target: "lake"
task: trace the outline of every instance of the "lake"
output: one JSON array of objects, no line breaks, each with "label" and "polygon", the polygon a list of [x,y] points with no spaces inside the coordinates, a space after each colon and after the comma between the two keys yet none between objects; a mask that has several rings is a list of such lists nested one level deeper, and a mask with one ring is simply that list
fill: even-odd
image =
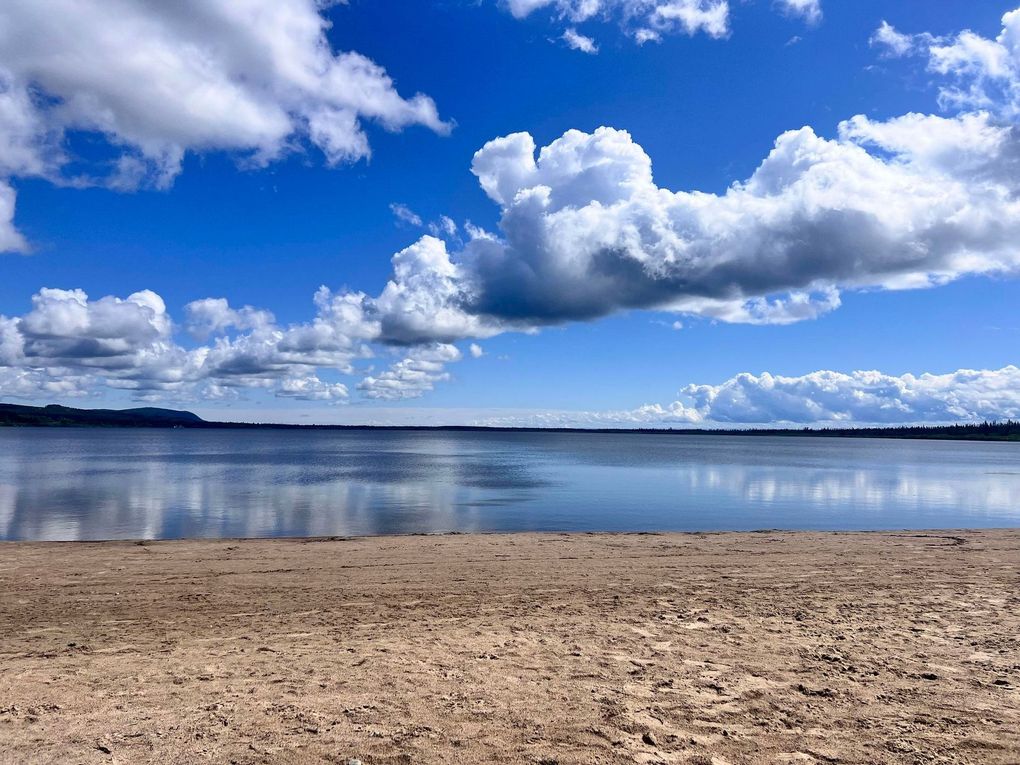
[{"label": "lake", "polygon": [[902,529],[1020,526],[1020,444],[859,439],[612,434],[383,431],[209,430],[0,428],[0,540],[69,540],[360,535],[435,532],[741,530],[764,529]]}]

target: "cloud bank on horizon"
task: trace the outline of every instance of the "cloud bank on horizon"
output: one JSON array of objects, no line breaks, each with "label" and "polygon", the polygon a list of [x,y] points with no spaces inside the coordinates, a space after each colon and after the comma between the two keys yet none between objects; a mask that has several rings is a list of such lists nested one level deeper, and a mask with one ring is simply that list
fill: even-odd
[{"label": "cloud bank on horizon", "polygon": [[[828,139],[809,127],[785,132],[750,177],[719,194],[662,188],[654,182],[651,159],[626,131],[605,127],[590,133],[572,130],[540,149],[527,132],[492,139],[476,153],[470,169],[500,214],[498,232],[465,225],[465,243],[449,217],[392,258],[392,276],[379,295],[320,288],[311,321],[283,326],[268,311],[209,297],[187,305],[183,327],[194,341],[186,344],[160,296],[151,291],[92,300],[81,290],[40,289],[27,315],[0,318],[0,394],[25,397],[90,395],[105,387],[130,391],[142,399],[223,399],[254,388],[285,398],[343,402],[353,394],[337,375],[358,377],[355,389],[367,399],[412,399],[450,378],[445,366],[483,351],[474,341],[638,309],[665,311],[730,323],[785,324],[812,319],[838,308],[846,291],[931,288],[972,275],[1015,275],[1020,265],[1020,18],[1020,8],[1003,16],[1000,36],[905,34],[884,23],[871,40],[881,55],[921,56],[940,83],[941,115],[912,113],[884,120],[852,116]],[[201,46],[220,34],[226,42],[200,70],[168,60],[151,74],[180,96],[178,119],[170,121],[128,82],[115,45],[89,30],[98,6],[78,3],[70,15],[84,31],[69,50],[115,67],[105,74],[46,56],[70,21],[43,19],[30,3],[10,2],[0,13],[5,28],[40,33],[48,43],[0,34],[0,63],[8,84],[0,93],[0,166],[10,175],[37,175],[66,183],[59,148],[68,129],[99,130],[124,151],[102,183],[135,188],[145,177],[172,180],[184,151],[230,150],[267,163],[303,140],[322,149],[329,162],[357,159],[369,151],[360,121],[372,118],[393,129],[419,123],[442,133],[446,126],[428,97],[401,98],[380,67],[357,55],[331,52],[315,4],[289,0],[287,23],[264,23],[276,4],[246,3],[203,6],[218,24],[197,25],[169,10],[129,3],[124,28],[172,52],[187,40]],[[743,374],[717,385],[689,385],[673,405],[583,415],[594,422],[919,422],[1018,416],[1018,370],[1006,369],[895,377],[875,372],[819,372],[797,378]],[[726,2],[511,1],[515,16],[550,7],[570,22],[606,13],[640,19],[669,5],[681,25]],[[0,246],[16,250],[26,245],[12,226],[14,190],[0,183]],[[232,99],[230,111],[186,119],[211,96]],[[254,34],[272,54],[263,62],[241,54]],[[421,226],[421,217],[397,203],[392,211],[405,225]],[[784,6],[810,20],[818,3],[793,1]],[[400,354],[382,371],[369,365],[381,353]],[[33,102],[32,86],[44,88],[55,100]],[[170,14],[154,26],[150,13]]]},{"label": "cloud bank on horizon", "polygon": [[950,373],[894,376],[875,371],[859,371],[848,374],[824,370],[796,377],[742,373],[716,385],[687,385],[680,393],[681,398],[667,405],[647,405],[629,410],[584,412],[552,412],[521,416],[477,419],[477,425],[552,427],[698,427],[702,426],[791,424],[795,425],[840,424],[884,425],[973,421],[989,421],[1020,418],[1020,367],[1008,366],[998,370],[960,370]]}]

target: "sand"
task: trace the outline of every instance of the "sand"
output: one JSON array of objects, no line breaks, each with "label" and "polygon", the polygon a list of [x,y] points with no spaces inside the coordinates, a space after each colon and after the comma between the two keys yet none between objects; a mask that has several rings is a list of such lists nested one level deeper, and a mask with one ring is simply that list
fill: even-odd
[{"label": "sand", "polygon": [[1020,531],[849,534],[575,535],[433,536],[332,540],[212,541],[0,545],[0,763],[365,763],[1020,763]]}]

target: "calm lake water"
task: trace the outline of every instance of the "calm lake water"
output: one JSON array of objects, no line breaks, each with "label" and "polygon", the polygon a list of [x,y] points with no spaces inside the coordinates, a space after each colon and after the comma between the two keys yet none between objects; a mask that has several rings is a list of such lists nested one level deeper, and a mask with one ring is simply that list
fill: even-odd
[{"label": "calm lake water", "polygon": [[351,535],[457,531],[576,530],[870,529],[1020,526],[1020,444],[798,438],[519,433],[349,432],[42,429],[0,429],[0,539],[13,540]]}]

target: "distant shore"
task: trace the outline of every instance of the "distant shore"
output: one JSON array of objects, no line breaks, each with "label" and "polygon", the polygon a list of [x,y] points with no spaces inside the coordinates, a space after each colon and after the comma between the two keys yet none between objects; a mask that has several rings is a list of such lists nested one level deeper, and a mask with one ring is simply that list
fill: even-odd
[{"label": "distant shore", "polygon": [[1020,530],[850,533],[780,532],[689,534],[530,534],[131,543],[2,543],[0,561],[0,762],[127,762],[348,763],[626,763],[1017,762],[1020,758],[1020,598],[1016,590]]},{"label": "distant shore", "polygon": [[847,427],[671,428],[595,428],[462,425],[403,425],[341,424],[327,425],[206,421],[189,411],[147,407],[121,410],[72,408],[56,405],[41,407],[0,403],[0,427],[82,427],[115,428],[210,429],[246,430],[250,429],[332,431],[488,432],[499,433],[562,433],[735,436],[819,437],[992,441],[1020,441],[1020,422],[1013,421],[932,425],[865,427]]}]

